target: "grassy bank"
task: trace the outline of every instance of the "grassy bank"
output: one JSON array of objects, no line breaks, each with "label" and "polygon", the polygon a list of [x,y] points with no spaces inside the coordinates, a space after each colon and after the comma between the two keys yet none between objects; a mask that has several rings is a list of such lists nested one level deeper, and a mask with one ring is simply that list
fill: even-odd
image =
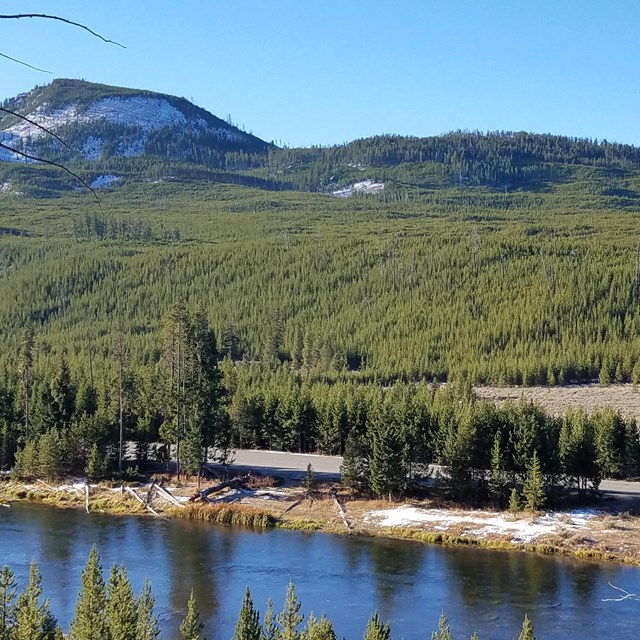
[{"label": "grassy bank", "polygon": [[[381,508],[391,510],[409,506],[379,501],[351,500],[345,503],[346,523],[338,514],[334,499],[318,493],[314,498],[300,498],[299,490],[279,493],[287,498],[281,502],[262,499],[255,496],[235,502],[220,502],[213,504],[201,502],[187,502],[181,507],[156,500],[152,508],[162,517],[258,529],[278,528],[302,531],[316,531],[334,534],[409,540],[431,544],[571,557],[590,560],[619,562],[640,567],[640,517],[603,515],[594,519],[584,535],[569,535],[565,532],[555,535],[547,535],[528,542],[518,542],[503,535],[474,535],[459,527],[446,531],[430,529],[425,526],[384,526],[372,520],[369,516]],[[68,484],[56,487],[42,483],[29,485],[7,480],[0,483],[0,504],[9,505],[13,502],[28,502],[63,508],[86,509],[85,492]],[[117,515],[151,516],[150,512],[128,492],[114,486],[98,485],[90,488],[89,511]],[[178,489],[182,494],[195,492],[188,486]],[[452,515],[460,510],[439,510]],[[520,518],[529,517],[535,522],[535,516],[531,514]]]}]

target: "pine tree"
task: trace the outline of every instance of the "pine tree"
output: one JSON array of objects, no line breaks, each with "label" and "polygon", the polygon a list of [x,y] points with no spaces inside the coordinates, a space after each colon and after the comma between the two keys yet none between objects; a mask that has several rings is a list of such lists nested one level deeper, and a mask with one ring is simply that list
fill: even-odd
[{"label": "pine tree", "polygon": [[301,602],[296,598],[294,583],[290,581],[285,599],[284,608],[282,612],[278,615],[277,620],[280,625],[280,636],[282,640],[299,640],[301,634],[297,629],[300,624],[303,620],[304,616],[299,613],[301,606]]},{"label": "pine tree", "polygon": [[527,473],[522,492],[526,508],[531,511],[537,511],[544,505],[545,499],[543,478],[541,472],[539,460],[536,452],[534,452]]},{"label": "pine tree", "polygon": [[358,493],[367,492],[370,488],[369,465],[369,452],[364,441],[364,437],[361,437],[357,434],[355,429],[352,429],[347,436],[343,458],[343,462],[340,467],[341,479],[342,484],[347,487]]},{"label": "pine tree", "polygon": [[373,426],[371,456],[369,461],[370,483],[372,491],[379,497],[386,496],[390,499],[394,496],[401,495],[405,490],[407,473],[404,455],[404,444],[399,427],[392,423],[388,415],[384,412],[378,416]]},{"label": "pine tree", "polygon": [[442,612],[438,622],[438,629],[432,633],[431,640],[452,640],[452,636],[444,612]]},{"label": "pine tree", "polygon": [[302,634],[302,640],[336,640],[336,635],[332,623],[328,620],[324,614],[318,621],[312,613],[309,616],[306,627]]},{"label": "pine tree", "polygon": [[489,491],[490,499],[498,509],[502,504],[504,499],[505,485],[505,481],[501,445],[501,438],[500,431],[496,431],[493,446],[491,452],[491,472],[489,480]]},{"label": "pine tree", "polygon": [[97,548],[93,546],[86,564],[82,572],[81,581],[81,586],[76,605],[73,619],[70,625],[69,640],[102,640],[108,637],[108,627],[105,610],[106,604],[106,592]]},{"label": "pine tree", "polygon": [[92,446],[85,469],[86,476],[91,480],[100,480],[106,478],[109,472],[109,459],[101,452],[98,446],[95,442]]},{"label": "pine tree", "polygon": [[267,606],[263,622],[261,633],[261,640],[279,640],[280,634],[273,610],[273,604],[270,596],[267,601]]},{"label": "pine tree", "polygon": [[0,640],[10,640],[12,636],[16,615],[16,593],[17,583],[13,573],[5,564],[0,571]]},{"label": "pine tree", "polygon": [[363,640],[389,640],[390,636],[390,625],[383,623],[377,610],[369,620],[363,636]]},{"label": "pine tree", "polygon": [[536,640],[534,633],[534,629],[532,624],[527,615],[525,615],[520,633],[517,640]]},{"label": "pine tree", "polygon": [[110,640],[137,640],[137,612],[136,601],[124,566],[118,567],[114,565],[111,570],[109,579],[106,586],[106,602],[105,611]]},{"label": "pine tree", "polygon": [[233,640],[260,640],[262,631],[260,621],[259,611],[255,610],[251,596],[249,587],[247,587],[245,592],[234,632]]},{"label": "pine tree", "polygon": [[31,562],[28,583],[25,591],[19,595],[16,606],[15,627],[11,640],[53,640],[57,625],[49,608],[49,601],[39,602],[42,591],[42,579],[35,562]]},{"label": "pine tree", "polygon": [[200,635],[204,628],[204,624],[200,621],[200,613],[197,604],[194,592],[192,590],[188,602],[187,613],[180,626],[180,631],[184,639],[185,640],[201,640],[201,635]]},{"label": "pine tree", "polygon": [[309,492],[313,489],[314,483],[314,472],[313,467],[310,462],[307,467],[304,479],[304,485],[307,492]]},{"label": "pine tree", "polygon": [[24,436],[27,440],[30,435],[30,403],[32,387],[33,366],[34,333],[32,328],[29,327],[24,330],[20,346],[18,371],[20,375],[21,389],[23,399],[24,413]]},{"label": "pine tree", "polygon": [[510,513],[517,513],[520,511],[521,507],[520,501],[516,487],[512,487],[510,494],[508,509]]},{"label": "pine tree", "polygon": [[155,599],[151,592],[151,586],[148,577],[145,580],[142,591],[137,601],[136,610],[136,640],[157,640],[161,634],[158,625],[158,621],[154,614]]}]

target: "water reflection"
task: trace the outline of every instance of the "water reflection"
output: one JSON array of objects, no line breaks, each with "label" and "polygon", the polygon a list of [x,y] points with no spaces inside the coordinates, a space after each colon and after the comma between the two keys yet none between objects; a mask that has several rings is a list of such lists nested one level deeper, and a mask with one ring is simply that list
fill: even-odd
[{"label": "water reflection", "polygon": [[32,557],[40,563],[45,593],[52,596],[52,609],[66,628],[73,613],[82,569],[92,545],[97,543],[106,575],[110,564],[125,562],[135,591],[139,592],[146,574],[150,576],[166,640],[178,637],[177,629],[192,587],[207,625],[206,638],[231,638],[244,587],[250,584],[256,605],[263,613],[267,596],[272,595],[276,610],[281,608],[288,580],[293,579],[305,613],[326,611],[335,624],[338,637],[361,638],[368,617],[376,607],[392,625],[394,637],[415,640],[428,638],[443,608],[450,619],[454,637],[468,637],[475,629],[482,639],[509,640],[515,637],[525,611],[530,614],[536,624],[536,637],[566,640],[589,635],[636,640],[637,602],[603,603],[602,599],[613,595],[607,581],[637,592],[640,588],[640,572],[634,568],[564,560],[523,554],[431,546],[393,540],[365,539],[281,531],[255,532],[188,522],[162,521],[149,518],[119,518],[19,504],[0,513],[0,564],[10,564],[24,585]]}]

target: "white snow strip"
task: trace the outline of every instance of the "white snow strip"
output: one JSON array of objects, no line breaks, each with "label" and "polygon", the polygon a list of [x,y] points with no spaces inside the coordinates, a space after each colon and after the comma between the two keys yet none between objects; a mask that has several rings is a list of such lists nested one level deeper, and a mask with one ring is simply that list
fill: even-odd
[{"label": "white snow strip", "polygon": [[355,183],[343,189],[331,192],[334,197],[347,198],[357,194],[362,194],[371,195],[376,194],[384,190],[384,183],[376,182],[369,180]]},{"label": "white snow strip", "polygon": [[434,529],[445,531],[455,525],[470,525],[462,534],[482,538],[492,534],[513,536],[511,543],[525,543],[544,535],[557,534],[563,531],[579,531],[587,528],[590,520],[599,514],[595,510],[577,510],[563,513],[551,512],[529,519],[521,518],[515,519],[507,514],[478,512],[463,514],[437,509],[425,509],[409,506],[403,506],[393,509],[372,511],[365,515],[365,520],[383,527],[409,527],[429,523],[435,523]]}]

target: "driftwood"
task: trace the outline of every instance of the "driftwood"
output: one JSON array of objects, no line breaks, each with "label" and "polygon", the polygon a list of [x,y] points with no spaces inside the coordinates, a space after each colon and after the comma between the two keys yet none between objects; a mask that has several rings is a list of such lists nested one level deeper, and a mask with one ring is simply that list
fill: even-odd
[{"label": "driftwood", "polygon": [[304,501],[307,497],[307,495],[305,494],[288,507],[283,513],[283,515],[287,513]]},{"label": "driftwood", "polygon": [[36,481],[44,486],[49,490],[53,492],[57,491],[59,490],[55,488],[40,479],[36,479]]},{"label": "driftwood", "polygon": [[0,503],[0,507],[6,508],[10,508],[10,504],[2,503]]},{"label": "driftwood", "polygon": [[184,505],[173,496],[170,491],[158,485],[155,485],[156,491],[156,495],[160,496],[175,506],[180,508],[184,508]]},{"label": "driftwood", "polygon": [[131,495],[156,517],[162,517],[149,505],[134,491],[129,487],[124,487],[125,491],[126,491]]},{"label": "driftwood", "polygon": [[215,485],[197,493],[194,499],[202,499],[210,503],[208,496],[221,490],[227,488],[243,484],[250,478],[250,474],[246,474],[246,475],[235,478]]},{"label": "driftwood", "polygon": [[335,503],[338,509],[339,514],[342,519],[345,526],[347,530],[351,533],[351,528],[347,520],[345,512],[335,493],[331,491],[331,496]]}]

